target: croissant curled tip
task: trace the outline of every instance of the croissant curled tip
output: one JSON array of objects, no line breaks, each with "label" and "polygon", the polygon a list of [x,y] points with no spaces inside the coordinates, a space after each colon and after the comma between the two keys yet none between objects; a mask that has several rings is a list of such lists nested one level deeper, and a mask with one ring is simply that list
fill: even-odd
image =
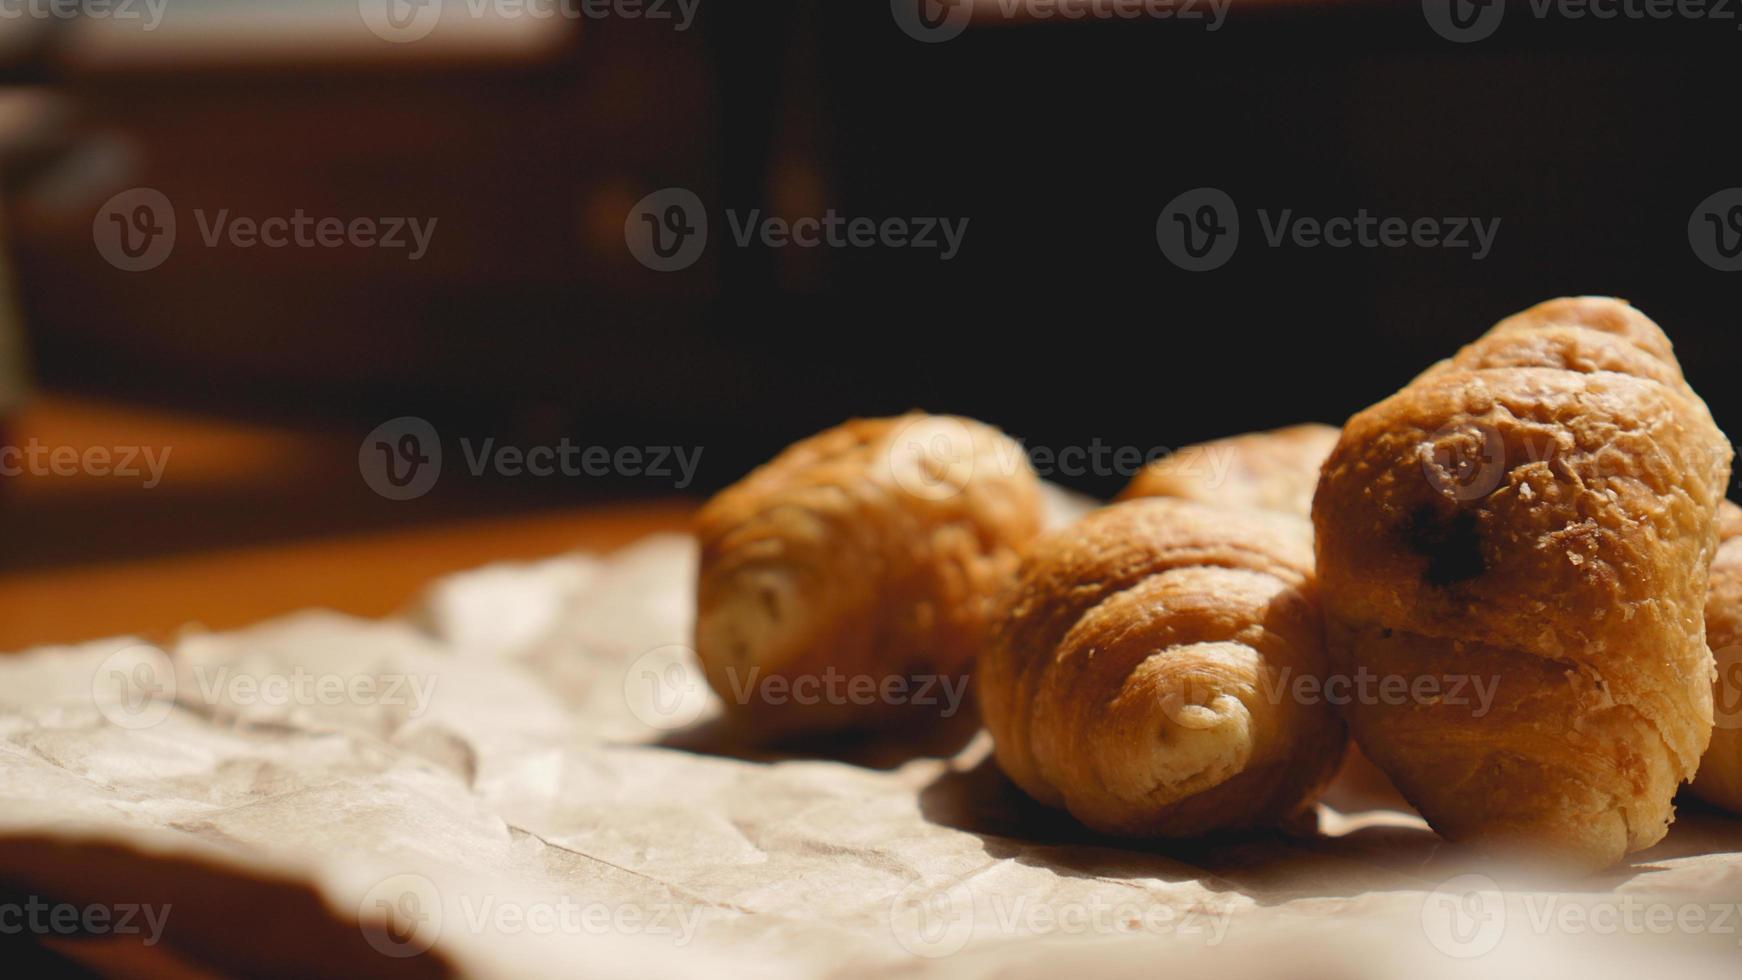
[{"label": "croissant curled tip", "polygon": [[969,418],[912,412],[899,416],[851,420],[797,442],[709,501],[696,521],[701,550],[697,587],[696,648],[707,678],[740,728],[782,735],[883,727],[924,719],[917,700],[899,701],[895,696],[925,682],[928,690],[964,684],[989,623],[991,605],[1015,569],[1018,549],[1039,531],[1044,517],[1041,487],[1020,446],[996,429]]}]

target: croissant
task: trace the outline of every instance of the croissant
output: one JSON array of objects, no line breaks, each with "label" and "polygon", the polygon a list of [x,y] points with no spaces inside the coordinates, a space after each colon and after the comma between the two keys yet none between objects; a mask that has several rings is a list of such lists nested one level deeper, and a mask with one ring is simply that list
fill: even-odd
[{"label": "croissant", "polygon": [[1714,688],[1714,731],[1691,789],[1695,795],[1713,804],[1742,814],[1742,509],[1725,500],[1719,509],[1719,532],[1720,544],[1710,570],[1710,583],[1705,609],[1706,638],[1716,660],[1717,676]]},{"label": "croissant", "polygon": [[1154,497],[1114,504],[1040,538],[1029,547],[980,661],[977,682],[982,714],[1002,770],[1036,801],[1065,809],[1093,830],[1129,836],[1176,837],[1277,824],[1309,804],[1331,778],[1347,742],[1343,724],[1323,699],[1299,695],[1298,685],[1323,673],[1322,624],[1315,594],[1310,529],[1302,517]]},{"label": "croissant", "polygon": [[1352,417],[1324,467],[1312,510],[1332,667],[1413,683],[1424,677],[1490,690],[1491,698],[1418,696],[1356,699],[1345,712],[1358,744],[1444,837],[1492,848],[1521,846],[1574,866],[1601,868],[1664,837],[1677,784],[1693,775],[1712,729],[1711,655],[1706,647],[1702,614],[1716,538],[1714,514],[1727,482],[1731,451],[1701,399],[1687,386],[1665,334],[1650,319],[1620,300],[1590,297],[1548,301],[1505,320],[1396,394]]},{"label": "croissant", "polygon": [[880,726],[960,709],[968,674],[986,634],[995,596],[1014,574],[1018,548],[1038,533],[1044,516],[1040,485],[1020,445],[994,429],[970,419],[914,413],[894,418],[853,420],[800,441],[705,504],[695,524],[700,546],[695,647],[710,685],[725,703],[727,715],[753,734],[771,736]]},{"label": "croissant", "polygon": [[1141,469],[1119,496],[1120,500],[1157,496],[1172,497],[1280,511],[1308,516],[1321,465],[1338,439],[1339,429],[1326,425],[1309,423],[1263,432],[1250,433],[1185,447]]}]

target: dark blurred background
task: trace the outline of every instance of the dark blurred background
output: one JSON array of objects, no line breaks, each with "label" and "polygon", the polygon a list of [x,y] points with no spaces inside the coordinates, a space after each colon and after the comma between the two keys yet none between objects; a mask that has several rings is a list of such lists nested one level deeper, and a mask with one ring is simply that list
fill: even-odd
[{"label": "dark blurred background", "polygon": [[[1416,2],[1236,0],[1217,29],[1179,19],[1005,19],[990,1],[954,40],[921,44],[887,2],[700,1],[689,30],[655,18],[448,17],[424,40],[392,44],[367,30],[356,1],[170,0],[161,25],[146,32],[109,20],[5,21],[0,173],[17,379],[9,384],[12,440],[115,443],[135,432],[181,447],[162,487],[6,485],[4,568],[16,571],[674,493],[671,480],[449,479],[413,502],[382,500],[358,477],[358,441],[384,419],[418,415],[444,434],[504,442],[705,446],[691,498],[729,482],[791,440],[845,418],[919,408],[980,416],[1037,446],[1168,446],[1310,419],[1339,422],[1507,314],[1554,295],[1591,292],[1626,296],[1664,325],[1722,425],[1742,431],[1742,397],[1726,379],[1742,343],[1735,319],[1742,276],[1715,270],[1690,245],[1690,215],[1711,194],[1742,183],[1735,76],[1742,40],[1736,20],[1538,17],[1522,2],[1482,41],[1447,41]],[[959,255],[900,248],[736,247],[724,211],[816,216],[831,208],[843,216],[969,218]],[[438,221],[425,256],[372,248],[234,248],[201,244],[194,210],[243,216],[415,216]],[[1491,255],[1448,248],[1269,248],[1256,212],[1350,217],[1363,208],[1377,216],[1500,219]],[[625,221],[643,196],[669,186],[691,189],[708,207],[711,237],[700,262],[675,273],[649,270],[625,246]],[[1209,185],[1239,203],[1242,244],[1223,268],[1187,273],[1157,247],[1157,217],[1172,198]],[[149,272],[118,270],[93,247],[93,220],[116,193],[143,186],[163,192],[179,217],[175,252]],[[1129,474],[1107,471],[1052,475],[1089,493],[1112,494]]]}]

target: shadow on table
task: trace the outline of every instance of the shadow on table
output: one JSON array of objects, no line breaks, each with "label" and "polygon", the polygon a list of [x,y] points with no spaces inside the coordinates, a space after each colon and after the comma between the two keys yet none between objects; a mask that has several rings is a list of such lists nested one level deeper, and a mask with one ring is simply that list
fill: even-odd
[{"label": "shadow on table", "polygon": [[758,740],[719,716],[669,733],[655,743],[660,747],[693,753],[760,763],[806,759],[838,762],[870,769],[891,770],[917,759],[947,759],[958,755],[970,742],[979,729],[977,712],[963,711],[949,719],[934,720],[906,731],[881,733],[867,732],[800,736],[771,740]]},{"label": "shadow on table", "polygon": [[1499,866],[1471,850],[1445,841],[1428,828],[1383,774],[1354,747],[1315,809],[1281,828],[1181,841],[1138,841],[1098,833],[1082,826],[1067,813],[1036,803],[1004,776],[991,754],[989,736],[980,735],[977,716],[966,713],[948,725],[919,726],[907,733],[843,735],[758,743],[719,717],[667,734],[658,744],[665,748],[762,764],[814,759],[888,771],[918,759],[942,760],[944,768],[918,793],[919,810],[928,822],[976,836],[988,858],[1044,867],[1064,876],[1119,880],[1197,881],[1210,890],[1236,892],[1266,906],[1313,898],[1348,898],[1372,892],[1429,890],[1462,873],[1481,872],[1518,888],[1606,893],[1639,875],[1661,870],[1671,861],[1706,854],[1742,851],[1742,821],[1685,795],[1678,802],[1680,817],[1664,841],[1602,874],[1573,878],[1526,867]]}]

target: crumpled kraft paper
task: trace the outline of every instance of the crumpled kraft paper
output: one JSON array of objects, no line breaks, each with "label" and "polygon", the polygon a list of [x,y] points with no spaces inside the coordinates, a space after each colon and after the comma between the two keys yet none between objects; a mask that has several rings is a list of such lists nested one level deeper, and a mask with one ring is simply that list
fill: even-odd
[{"label": "crumpled kraft paper", "polygon": [[733,744],[688,650],[695,554],[689,538],[662,535],[608,557],[569,555],[534,564],[492,566],[442,581],[407,615],[381,622],[311,611],[224,635],[189,631],[163,650],[123,638],[0,658],[0,928],[10,902],[153,910],[160,930],[73,938],[39,927],[43,944],[100,968],[128,972],[139,961],[227,973],[536,976],[1053,976],[1072,970],[1119,976],[1208,968],[1223,976],[1556,975],[1734,977],[1742,947],[1742,822],[1687,801],[1667,842],[1596,879],[1555,883],[1462,863],[1367,769],[1354,763],[1319,808],[1318,825],[1229,841],[1141,844],[1101,838],[1028,801],[999,774],[971,718],[917,741],[837,741],[781,752]]}]

